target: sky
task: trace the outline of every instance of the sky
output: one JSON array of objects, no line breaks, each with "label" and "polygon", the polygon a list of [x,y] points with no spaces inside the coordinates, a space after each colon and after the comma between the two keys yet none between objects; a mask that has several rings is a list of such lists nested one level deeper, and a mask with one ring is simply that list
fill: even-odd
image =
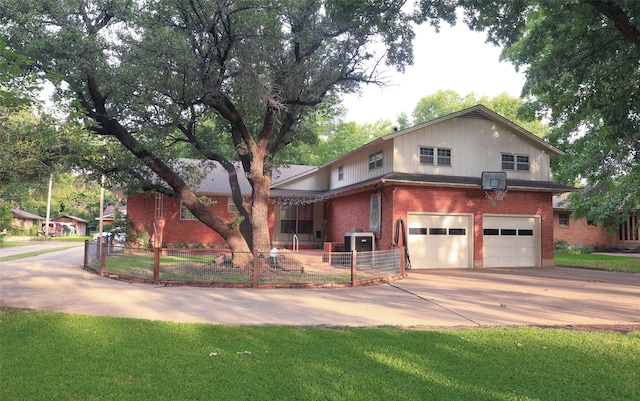
[{"label": "sky", "polygon": [[345,97],[343,104],[348,111],[345,121],[354,121],[358,123],[372,123],[381,119],[386,119],[395,122],[399,114],[404,112],[410,117],[418,101],[423,97],[433,94],[439,90],[452,90],[463,96],[472,92],[478,97],[486,96],[490,98],[505,92],[510,96],[519,97],[524,81],[524,74],[516,72],[514,66],[508,62],[499,60],[501,49],[485,42],[485,34],[472,31],[460,21],[456,26],[451,27],[444,22],[438,34],[431,26],[424,25],[417,28],[414,43],[414,65],[406,68],[404,75],[391,68],[383,74],[390,84],[386,87],[364,86],[361,95],[350,95]]}]

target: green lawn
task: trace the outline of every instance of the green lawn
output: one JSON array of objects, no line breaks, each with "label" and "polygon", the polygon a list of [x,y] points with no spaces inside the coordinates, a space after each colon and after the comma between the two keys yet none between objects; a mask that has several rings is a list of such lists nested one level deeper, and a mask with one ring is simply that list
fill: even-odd
[{"label": "green lawn", "polygon": [[636,257],[615,256],[596,254],[555,254],[555,263],[559,266],[581,267],[606,270],[640,273],[640,258]]},{"label": "green lawn", "polygon": [[636,400],[640,390],[640,333],[587,332],[533,328],[501,328],[442,331],[402,330],[394,327],[365,329],[232,326],[176,323],[5,309],[0,312],[0,399],[15,400],[381,400]]},{"label": "green lawn", "polygon": [[[42,237],[38,237],[29,241],[20,241],[12,240],[12,237],[5,237],[3,241],[0,242],[0,248],[4,247],[25,246],[37,244],[46,240]],[[91,240],[93,238],[86,236],[75,236],[73,237],[55,237],[47,239],[46,241],[51,242],[59,242],[63,243],[70,242],[83,242],[87,240]]]}]

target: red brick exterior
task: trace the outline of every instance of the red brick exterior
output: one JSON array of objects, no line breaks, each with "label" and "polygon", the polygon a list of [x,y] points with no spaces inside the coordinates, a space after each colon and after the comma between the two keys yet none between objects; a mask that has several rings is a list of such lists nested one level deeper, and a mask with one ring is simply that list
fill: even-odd
[{"label": "red brick exterior", "polygon": [[[495,202],[495,206],[485,197],[483,192],[477,189],[429,187],[392,185],[382,188],[338,197],[328,200],[326,228],[328,242],[343,243],[345,233],[355,228],[369,231],[369,219],[371,193],[381,191],[381,221],[380,234],[376,239],[376,249],[388,249],[393,240],[395,220],[402,217],[406,222],[408,212],[459,213],[474,214],[474,247],[473,252],[474,266],[482,266],[483,254],[483,214],[512,215],[537,215],[541,217],[541,256],[543,267],[553,264],[554,223],[551,193],[509,191],[504,200]],[[192,244],[224,244],[223,239],[216,233],[197,220],[180,220],[180,202],[176,199],[164,197],[162,215],[165,222],[162,245],[182,243]],[[154,240],[154,232],[155,196],[143,194],[129,197],[127,204],[129,220],[134,222],[138,228],[147,231]],[[230,219],[231,215],[227,212],[227,197],[222,196],[211,198],[217,202],[210,207],[217,214]],[[269,223],[270,233],[273,239],[274,221],[274,205],[269,205]]]},{"label": "red brick exterior", "polygon": [[[200,244],[209,245],[226,243],[221,236],[198,220],[180,220],[180,201],[174,198],[163,196],[162,218],[164,225],[162,236],[162,244],[155,246],[163,246],[171,244],[181,244],[185,243],[191,245]],[[152,240],[157,241],[154,229],[155,213],[155,195],[145,194],[139,194],[128,197],[127,204],[128,220],[134,222],[137,229],[148,232]],[[226,196],[212,196],[213,203],[211,208],[215,214],[231,221],[232,216],[228,211],[228,200]],[[269,219],[270,235],[273,236],[274,210],[274,205],[269,205]]]},{"label": "red brick exterior", "polygon": [[[615,234],[611,234],[607,228],[600,225],[588,225],[586,219],[582,218],[574,220],[569,211],[554,211],[554,241],[565,241],[570,245],[579,244],[595,247],[603,247],[610,246],[615,243]],[[569,216],[568,225],[560,224],[560,214],[565,214]]]},{"label": "red brick exterior", "polygon": [[[483,192],[477,189],[401,186],[396,185],[382,188],[381,205],[381,235],[376,241],[376,249],[387,249],[393,238],[393,230],[396,219],[403,218],[406,222],[408,212],[461,213],[469,213],[474,215],[474,266],[481,266],[483,257],[483,214],[523,215],[541,215],[541,259],[544,266],[553,265],[553,213],[551,193],[509,191],[504,200],[495,202],[495,206],[485,197]],[[360,228],[364,231],[369,231],[369,205],[371,193],[379,190],[375,189],[368,192],[359,193],[329,200],[327,223],[327,241],[343,241],[344,234],[354,228]]]}]

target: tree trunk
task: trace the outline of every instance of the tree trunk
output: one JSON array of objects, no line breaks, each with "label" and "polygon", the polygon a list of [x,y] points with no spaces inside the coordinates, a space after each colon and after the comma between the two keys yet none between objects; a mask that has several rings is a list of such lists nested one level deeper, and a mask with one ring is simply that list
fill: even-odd
[{"label": "tree trunk", "polygon": [[252,211],[253,244],[253,249],[256,254],[260,253],[265,254],[271,249],[271,245],[269,229],[269,192],[271,184],[271,176],[270,170],[266,175],[264,169],[264,152],[255,152],[251,167],[251,176],[253,180]]}]

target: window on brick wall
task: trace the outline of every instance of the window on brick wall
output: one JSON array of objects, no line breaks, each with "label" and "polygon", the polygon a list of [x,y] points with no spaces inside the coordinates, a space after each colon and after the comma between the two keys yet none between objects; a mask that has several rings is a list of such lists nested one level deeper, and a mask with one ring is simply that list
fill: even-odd
[{"label": "window on brick wall", "polygon": [[182,203],[181,202],[180,215],[180,220],[197,220],[197,219],[186,206]]},{"label": "window on brick wall", "polygon": [[227,197],[228,202],[227,208],[229,213],[234,214],[239,214],[239,211],[233,200],[231,196]]},{"label": "window on brick wall", "polygon": [[559,225],[564,226],[569,226],[569,214],[567,213],[559,213]]}]

